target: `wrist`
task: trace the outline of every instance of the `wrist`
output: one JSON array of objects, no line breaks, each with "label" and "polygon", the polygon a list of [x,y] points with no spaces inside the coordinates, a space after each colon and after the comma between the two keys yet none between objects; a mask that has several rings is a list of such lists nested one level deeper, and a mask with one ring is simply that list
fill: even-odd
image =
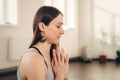
[{"label": "wrist", "polygon": [[60,76],[57,76],[56,75],[55,80],[67,80],[63,78],[65,77]]}]

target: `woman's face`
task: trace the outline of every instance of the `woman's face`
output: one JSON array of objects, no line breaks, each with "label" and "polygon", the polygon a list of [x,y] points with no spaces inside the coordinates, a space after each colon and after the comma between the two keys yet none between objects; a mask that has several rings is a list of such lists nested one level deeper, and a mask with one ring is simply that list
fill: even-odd
[{"label": "woman's face", "polygon": [[62,34],[64,34],[64,31],[62,26],[63,24],[63,17],[60,13],[56,18],[54,18],[46,28],[45,31],[45,37],[48,43],[52,44],[56,44],[59,43],[59,40]]}]

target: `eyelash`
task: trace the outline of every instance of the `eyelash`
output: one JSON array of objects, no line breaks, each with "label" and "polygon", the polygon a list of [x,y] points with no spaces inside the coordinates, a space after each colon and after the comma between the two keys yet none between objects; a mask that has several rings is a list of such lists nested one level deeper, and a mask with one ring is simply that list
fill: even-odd
[{"label": "eyelash", "polygon": [[57,28],[62,28],[59,26],[57,26]]}]

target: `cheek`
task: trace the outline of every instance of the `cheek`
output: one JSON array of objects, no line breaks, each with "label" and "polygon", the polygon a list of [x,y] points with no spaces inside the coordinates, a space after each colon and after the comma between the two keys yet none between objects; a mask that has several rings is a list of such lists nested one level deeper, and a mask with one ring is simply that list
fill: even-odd
[{"label": "cheek", "polygon": [[47,33],[46,36],[48,42],[54,44],[52,43],[57,43],[58,41],[58,32],[54,31],[51,31]]},{"label": "cheek", "polygon": [[51,28],[48,32],[47,34],[50,36],[55,37],[58,35],[58,30],[54,28]]},{"label": "cheek", "polygon": [[46,37],[48,40],[53,38],[55,35],[53,31],[47,31],[46,33]]},{"label": "cheek", "polygon": [[49,33],[48,34],[49,39],[53,40],[51,39],[56,39],[57,35],[57,33],[53,32],[51,32]]}]

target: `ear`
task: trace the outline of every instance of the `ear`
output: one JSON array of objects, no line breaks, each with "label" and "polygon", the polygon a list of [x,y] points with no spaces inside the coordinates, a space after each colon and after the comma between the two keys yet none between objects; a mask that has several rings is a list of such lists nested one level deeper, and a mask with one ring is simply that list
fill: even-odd
[{"label": "ear", "polygon": [[44,32],[46,27],[44,23],[42,22],[41,21],[38,25],[40,30]]}]

